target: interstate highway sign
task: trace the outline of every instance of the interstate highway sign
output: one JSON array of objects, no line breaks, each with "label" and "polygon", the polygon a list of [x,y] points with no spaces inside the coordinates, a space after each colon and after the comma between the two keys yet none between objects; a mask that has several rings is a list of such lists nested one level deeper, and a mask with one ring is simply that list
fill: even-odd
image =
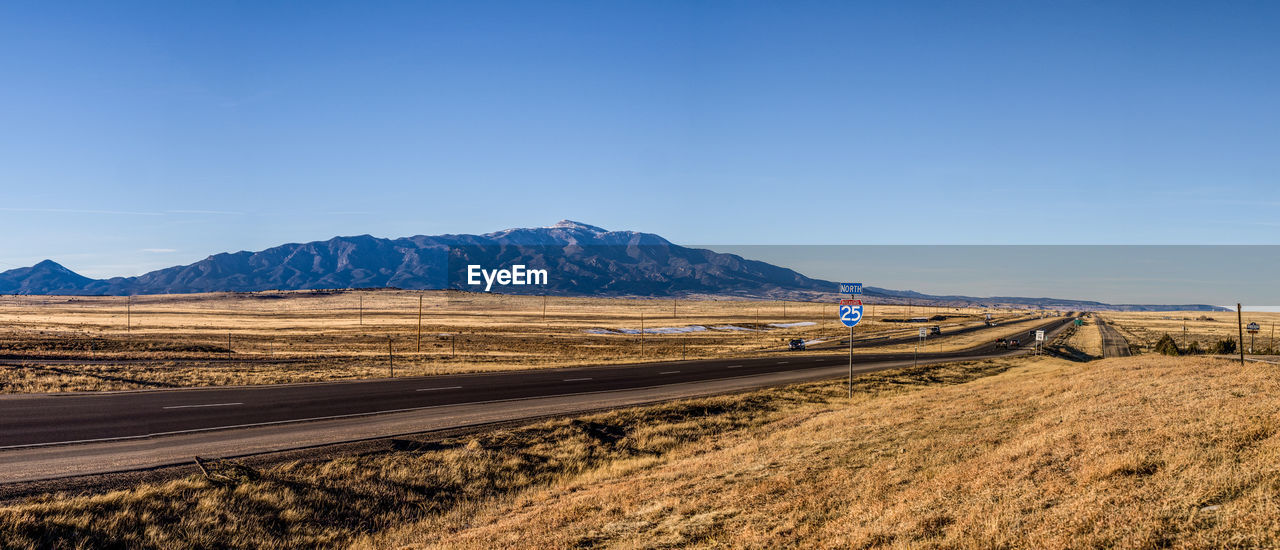
[{"label": "interstate highway sign", "polygon": [[862,283],[839,283],[839,293],[842,294],[859,295],[863,294]]},{"label": "interstate highway sign", "polygon": [[862,300],[842,299],[839,305],[839,320],[846,326],[852,328],[860,322],[863,312]]}]

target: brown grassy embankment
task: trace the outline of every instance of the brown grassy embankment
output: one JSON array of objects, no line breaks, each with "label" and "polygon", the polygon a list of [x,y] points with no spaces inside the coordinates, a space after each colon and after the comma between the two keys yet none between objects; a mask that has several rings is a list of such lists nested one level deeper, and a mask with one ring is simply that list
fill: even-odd
[{"label": "brown grassy embankment", "polygon": [[852,547],[1184,547],[1273,546],[1280,537],[1280,512],[1273,504],[1280,493],[1280,424],[1274,419],[1280,388],[1272,366],[1142,355],[1082,364],[1047,358],[992,361],[883,372],[861,378],[851,403],[839,382],[810,384],[616,411],[445,441],[401,442],[396,450],[343,458],[285,464],[253,472],[226,466],[214,480],[197,477],[97,496],[53,496],[0,507],[0,540],[17,547],[120,544],[131,547],[286,547],[328,545],[465,548],[605,546]]}]

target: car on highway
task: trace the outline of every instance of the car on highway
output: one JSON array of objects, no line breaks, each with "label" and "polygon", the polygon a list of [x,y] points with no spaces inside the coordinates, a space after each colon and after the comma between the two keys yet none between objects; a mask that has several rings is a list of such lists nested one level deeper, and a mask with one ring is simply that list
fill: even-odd
[{"label": "car on highway", "polygon": [[1017,339],[1009,339],[1007,342],[1007,347],[1010,348],[1016,348],[1020,346],[1020,341]]},{"label": "car on highway", "polygon": [[805,340],[796,338],[798,339],[792,339],[788,342],[789,350],[794,351],[802,351],[806,349]]},{"label": "car on highway", "polygon": [[942,331],[940,327],[940,326],[935,325],[930,327],[930,335],[938,336],[942,335]]}]

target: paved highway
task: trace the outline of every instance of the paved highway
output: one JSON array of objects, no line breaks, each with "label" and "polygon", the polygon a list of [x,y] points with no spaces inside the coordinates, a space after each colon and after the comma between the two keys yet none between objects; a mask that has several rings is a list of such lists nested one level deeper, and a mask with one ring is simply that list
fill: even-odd
[{"label": "paved highway", "polygon": [[[170,463],[197,453],[227,456],[459,426],[502,418],[550,414],[771,385],[838,375],[847,365],[847,355],[778,354],[767,358],[706,360],[376,380],[370,381],[79,394],[10,395],[0,397],[0,473],[0,482],[144,467]],[[911,364],[911,353],[864,353],[854,359],[860,373]],[[923,363],[1006,354],[990,343],[959,351],[919,354]],[[1052,332],[1066,326],[1070,318],[1054,318],[1041,325]]]},{"label": "paved highway", "polygon": [[1126,338],[1114,328],[1109,325],[1106,321],[1095,314],[1095,320],[1101,335],[1102,341],[1103,354],[1104,358],[1119,357],[1125,357],[1130,356],[1130,349]]}]

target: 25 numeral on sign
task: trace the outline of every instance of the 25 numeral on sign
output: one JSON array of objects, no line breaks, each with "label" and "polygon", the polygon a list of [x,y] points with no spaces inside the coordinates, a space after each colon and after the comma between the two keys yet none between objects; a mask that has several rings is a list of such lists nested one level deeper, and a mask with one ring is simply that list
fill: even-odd
[{"label": "25 numeral on sign", "polygon": [[861,321],[863,313],[863,306],[861,300],[841,300],[838,313],[839,319],[844,326],[852,327],[856,325]]}]

